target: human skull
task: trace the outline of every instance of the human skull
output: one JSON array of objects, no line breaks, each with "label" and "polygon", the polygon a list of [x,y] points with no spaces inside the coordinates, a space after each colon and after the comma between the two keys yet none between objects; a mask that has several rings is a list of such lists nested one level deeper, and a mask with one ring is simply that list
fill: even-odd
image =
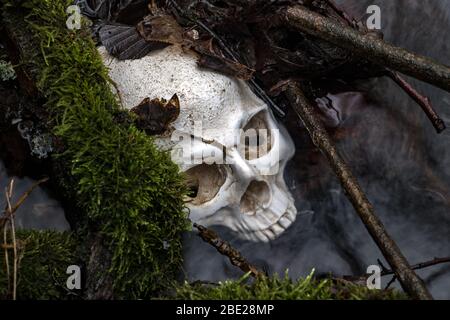
[{"label": "human skull", "polygon": [[[285,128],[278,125],[267,105],[252,92],[244,81],[231,78],[212,71],[202,69],[198,67],[195,53],[176,46],[172,46],[161,50],[153,52],[141,59],[120,61],[110,56],[103,47],[99,48],[105,64],[109,69],[109,74],[120,94],[124,107],[130,109],[138,105],[146,98],[161,98],[170,99],[176,92],[180,102],[180,115],[166,135],[157,137],[158,146],[172,150],[172,158],[187,175],[193,193],[187,201],[191,220],[205,226],[222,225],[230,228],[238,233],[240,237],[254,241],[269,241],[277,237],[295,221],[296,210],[292,196],[289,192],[283,177],[283,173],[287,162],[294,154],[294,145]],[[249,138],[245,147],[241,147],[242,136],[236,140],[236,131],[241,133],[246,131],[267,132],[265,147],[255,153]],[[214,155],[214,159],[228,159],[224,162],[214,161],[204,155]],[[261,140],[252,140],[258,144]]]}]

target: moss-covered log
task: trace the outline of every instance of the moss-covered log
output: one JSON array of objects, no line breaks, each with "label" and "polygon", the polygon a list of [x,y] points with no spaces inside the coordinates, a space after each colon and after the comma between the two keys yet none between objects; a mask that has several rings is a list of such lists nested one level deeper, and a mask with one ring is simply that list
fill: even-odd
[{"label": "moss-covered log", "polygon": [[118,122],[116,118],[121,112],[117,98],[111,93],[108,75],[88,30],[69,30],[66,26],[66,10],[73,2],[69,0],[26,0],[22,1],[6,1],[2,9],[4,24],[8,32],[10,45],[16,46],[16,50],[8,50],[19,54],[20,66],[26,73],[28,80],[25,85],[31,83],[37,87],[37,98],[46,101],[44,106],[51,116],[49,122],[51,131],[58,141],[58,154],[52,155],[58,165],[58,185],[70,199],[74,201],[76,215],[68,220],[76,220],[76,232],[86,247],[87,283],[86,293],[89,298],[149,298],[164,290],[173,280],[181,265],[181,233],[188,228],[183,199],[185,188],[179,169],[171,160],[168,154],[159,151],[155,146],[152,139],[129,122]]}]

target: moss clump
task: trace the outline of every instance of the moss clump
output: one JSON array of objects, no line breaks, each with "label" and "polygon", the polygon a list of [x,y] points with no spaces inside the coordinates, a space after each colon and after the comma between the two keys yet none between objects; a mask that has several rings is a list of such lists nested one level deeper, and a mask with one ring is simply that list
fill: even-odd
[{"label": "moss clump", "polygon": [[[73,292],[69,292],[66,288],[66,281],[68,276],[66,273],[67,267],[71,265],[79,265],[80,261],[77,252],[77,242],[75,238],[68,233],[61,233],[49,231],[31,231],[21,230],[16,232],[16,236],[18,245],[19,265],[17,275],[17,299],[37,299],[41,300],[54,299],[68,299],[76,297]],[[2,257],[0,272],[0,299],[7,299],[8,289],[8,280],[6,270],[5,259]],[[13,251],[9,248],[9,261],[11,274],[13,269]]]},{"label": "moss clump", "polygon": [[364,287],[353,284],[337,282],[330,279],[318,280],[314,280],[312,272],[308,277],[296,281],[292,281],[287,274],[283,277],[275,276],[268,278],[261,278],[248,285],[248,274],[237,281],[227,281],[219,283],[217,286],[197,284],[185,284],[176,288],[176,299],[199,300],[385,300],[408,299],[405,295],[399,292],[392,290],[370,290]]},{"label": "moss clump", "polygon": [[144,298],[153,295],[172,281],[181,263],[181,233],[188,227],[183,199],[185,188],[179,169],[171,160],[168,154],[158,151],[150,137],[129,124],[117,124],[114,116],[120,112],[116,97],[111,92],[107,71],[88,32],[84,30],[69,30],[66,26],[66,8],[72,4],[72,0],[26,0],[18,1],[6,1],[3,12],[5,20],[24,22],[25,27],[21,32],[26,34],[33,42],[34,51],[22,60],[36,77],[40,93],[47,100],[46,107],[53,115],[54,132],[63,142],[65,151],[59,155],[70,175],[70,181],[63,182],[63,187],[76,198],[77,207],[81,209],[79,220],[87,222],[83,229],[101,233],[106,240],[112,254],[111,270],[116,298]]}]

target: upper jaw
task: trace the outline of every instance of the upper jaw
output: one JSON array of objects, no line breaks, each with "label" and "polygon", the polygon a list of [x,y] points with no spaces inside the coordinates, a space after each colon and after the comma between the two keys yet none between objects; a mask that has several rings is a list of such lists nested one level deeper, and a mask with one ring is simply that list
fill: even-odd
[{"label": "upper jaw", "polygon": [[221,209],[211,216],[200,219],[198,224],[203,224],[207,226],[218,225],[222,225],[230,228],[237,233],[240,238],[256,242],[268,242],[273,240],[280,236],[285,230],[291,226],[296,219],[297,211],[295,207],[293,198],[288,191],[283,191],[276,189],[272,197],[272,201],[268,207],[259,210],[253,215],[249,216],[245,215],[240,211],[239,206],[227,207]]},{"label": "upper jaw", "polygon": [[[257,224],[262,228],[251,228],[246,231],[248,232],[241,232],[243,238],[253,241],[257,241],[268,242],[273,240],[280,236],[281,234],[295,222],[296,218],[297,211],[294,205],[294,201],[289,201],[287,206],[283,213],[279,215],[277,219],[270,224],[263,224],[265,225]],[[265,210],[261,214],[273,213],[272,209],[269,208]]]}]

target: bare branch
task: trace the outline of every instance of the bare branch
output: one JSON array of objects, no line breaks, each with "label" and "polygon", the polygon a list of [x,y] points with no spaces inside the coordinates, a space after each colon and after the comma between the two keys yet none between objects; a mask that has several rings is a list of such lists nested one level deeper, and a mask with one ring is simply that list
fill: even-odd
[{"label": "bare branch", "polygon": [[296,29],[327,41],[337,46],[351,51],[366,59],[375,63],[403,73],[434,85],[450,92],[450,67],[441,64],[429,58],[412,53],[407,50],[392,45],[382,40],[374,37],[368,34],[364,34],[348,26],[340,24],[317,13],[311,11],[302,6],[295,6],[279,10],[279,15],[281,19],[292,27]]},{"label": "bare branch", "polygon": [[254,278],[265,276],[265,273],[257,268],[257,267],[249,263],[242,255],[239,251],[234,248],[227,242],[221,239],[216,232],[203,226],[194,223],[194,227],[199,231],[199,236],[206,242],[215,247],[217,251],[224,255],[228,257],[231,263],[235,266],[239,268],[246,273],[250,272],[250,273]]},{"label": "bare branch", "polygon": [[429,98],[422,95],[415,90],[414,87],[405,80],[396,72],[388,70],[388,76],[408,94],[423,110],[433,125],[438,134],[439,133],[443,132],[446,128],[445,122],[443,121],[434,109]]},{"label": "bare branch", "polygon": [[[416,270],[424,269],[430,267],[446,263],[450,263],[450,257],[443,258],[435,258],[432,260],[416,264],[411,266],[411,269]],[[382,264],[380,260],[378,260],[378,263],[382,269],[381,276],[394,275],[392,279],[387,283],[386,289],[390,287],[394,283],[397,278],[394,271],[390,269],[388,269]],[[355,282],[357,283],[364,282],[368,279],[369,275],[364,275],[362,276],[343,276],[342,278],[346,281]],[[338,279],[340,278],[335,278]]]},{"label": "bare branch", "polygon": [[308,130],[313,142],[322,152],[327,158],[332,168],[339,179],[346,193],[354,208],[369,232],[369,233],[398,277],[403,288],[410,296],[416,299],[432,299],[431,295],[428,291],[424,283],[411,268],[397,245],[386,231],[382,223],[375,213],[373,207],[362,190],[357,180],[353,175],[350,169],[338,152],[334,144],[317,114],[315,109],[305,96],[300,88],[297,84],[291,83],[287,85],[285,93],[293,108]]}]

